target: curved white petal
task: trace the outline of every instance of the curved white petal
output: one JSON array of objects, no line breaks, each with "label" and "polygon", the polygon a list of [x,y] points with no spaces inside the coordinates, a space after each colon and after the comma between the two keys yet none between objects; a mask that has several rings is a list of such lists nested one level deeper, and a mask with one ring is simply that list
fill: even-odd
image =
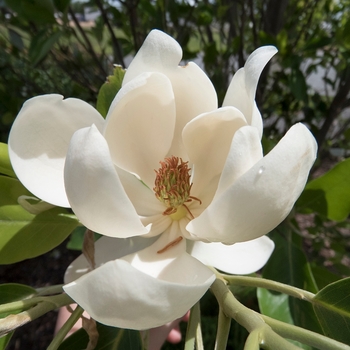
[{"label": "curved white petal", "polygon": [[181,132],[186,123],[198,115],[207,112],[211,111],[217,108],[217,98],[215,90],[211,82],[207,76],[196,64],[191,62],[185,66],[178,66],[182,56],[182,51],[180,46],[173,38],[158,30],[152,30],[148,36],[127,70],[123,81],[123,85],[129,82],[138,75],[144,72],[160,72],[166,75],[171,81],[175,97],[176,107],[176,124],[174,137],[172,145],[168,155],[173,155],[187,159],[183,146],[181,138]]},{"label": "curved white petal", "polygon": [[190,222],[187,226],[187,230],[195,237],[214,242],[221,242],[229,244],[251,240],[267,233],[279,224],[289,213],[305,185],[311,167],[316,157],[317,145],[315,139],[306,127],[301,124],[297,124],[292,127],[271,152],[258,162],[248,171],[240,177],[199,216]]},{"label": "curved white petal", "polygon": [[165,75],[158,73],[145,73],[138,76],[123,87],[116,96],[109,110],[106,120],[104,135],[110,148],[111,157],[117,166],[130,172],[136,174],[152,189],[154,185],[155,177],[154,169],[159,169],[159,162],[163,161],[170,148],[173,139],[176,114],[174,98],[172,87],[169,80]]},{"label": "curved white petal", "polygon": [[229,151],[233,136],[239,128],[246,125],[245,119],[242,113],[237,109],[233,107],[220,108],[208,113],[202,114],[190,121],[185,127],[182,134],[184,144],[191,163],[193,163],[192,180],[193,184],[191,194],[197,197],[214,177],[221,173],[223,168]]},{"label": "curved white petal", "polygon": [[207,266],[212,266],[224,272],[232,274],[249,274],[257,271],[265,265],[274,250],[274,242],[266,236],[263,236],[250,241],[229,245],[225,245],[221,243],[206,243],[198,241],[194,242],[190,254]]},{"label": "curved white petal", "polygon": [[122,186],[109,154],[108,145],[103,137],[94,125],[91,127],[78,130],[73,136],[69,148],[67,155],[64,172],[65,187],[69,201],[74,212],[82,223],[91,230],[109,236],[123,238],[145,234],[149,231],[143,226],[135,209],[126,194]]},{"label": "curved white petal", "polygon": [[241,176],[246,172],[263,157],[263,152],[259,134],[256,128],[249,126],[245,126],[237,130],[232,141],[230,149],[222,172],[217,190],[215,194],[214,200],[220,196],[224,192]]},{"label": "curved white petal", "polygon": [[[129,238],[115,238],[103,236],[95,242],[95,255],[94,255],[96,267],[97,268],[109,261],[117,259],[145,248],[155,242],[156,238],[133,237]],[[64,280],[66,284],[71,282],[91,271],[91,268],[83,253],[71,263],[65,273]]]},{"label": "curved white petal", "polygon": [[239,69],[233,77],[224,99],[223,106],[233,106],[239,109],[244,115],[249,125],[255,126],[259,130],[260,138],[262,134],[262,122],[259,110],[257,108],[255,102],[255,95],[258,82],[261,73],[268,62],[277,52],[276,48],[272,46],[264,46],[255,50],[248,58],[243,68]]},{"label": "curved white petal", "polygon": [[10,159],[17,176],[20,180],[34,195],[47,202],[62,207],[69,207],[64,187],[63,174],[64,163],[70,139],[76,130],[94,124],[102,131],[104,120],[101,115],[91,106],[86,102],[73,98],[63,100],[63,96],[54,94],[35,97],[25,102],[12,126],[8,142]]},{"label": "curved white petal", "polygon": [[124,189],[136,210],[139,216],[151,216],[156,215],[164,212],[164,204],[157,199],[153,190],[149,188],[141,181],[134,175],[123,170],[117,167],[117,172]]},{"label": "curved white petal", "polygon": [[159,213],[161,214],[158,214],[146,217],[141,217],[141,222],[142,222],[144,226],[146,226],[150,225],[149,227],[150,231],[149,232],[145,237],[152,237],[157,236],[160,234],[164,232],[170,227],[172,223],[172,219],[167,215],[163,215],[163,213]]},{"label": "curved white petal", "polygon": [[109,262],[64,287],[65,291],[97,321],[111,326],[141,330],[160,326],[184,315],[203,295],[213,282],[215,278],[214,274],[200,262],[189,255],[184,251],[185,247],[181,243],[163,253],[157,253],[158,249],[164,245],[163,234],[153,245],[130,257]]}]

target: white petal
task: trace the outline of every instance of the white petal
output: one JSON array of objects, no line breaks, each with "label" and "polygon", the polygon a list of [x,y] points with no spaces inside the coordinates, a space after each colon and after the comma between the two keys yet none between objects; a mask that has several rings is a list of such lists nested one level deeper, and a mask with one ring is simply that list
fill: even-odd
[{"label": "white petal", "polygon": [[[64,290],[97,321],[107,325],[123,328],[138,329],[147,329],[160,326],[184,315],[203,295],[213,282],[215,278],[214,274],[201,263],[184,252],[174,256],[171,248],[166,252],[158,254],[154,251],[160,245],[159,240],[138,254],[143,259],[144,267],[141,260],[132,261],[132,264],[122,259],[111,261],[99,268],[85,275],[76,281],[65,286]],[[154,277],[154,265],[163,266],[158,272],[158,276]]]},{"label": "white petal", "polygon": [[65,159],[70,139],[76,130],[94,124],[102,131],[104,120],[100,114],[90,105],[78,99],[70,98],[63,101],[63,96],[52,94],[35,97],[25,102],[13,124],[9,137],[9,153],[12,165],[19,179],[34,195],[47,202],[59,206],[70,207],[64,190],[63,171]]},{"label": "white petal", "polygon": [[246,124],[243,114],[237,109],[233,107],[226,107],[220,108],[214,111],[200,115],[188,123],[183,130],[183,141],[191,163],[193,163],[193,174],[192,179],[193,185],[191,195],[198,196],[214,177],[221,173],[223,168],[229,151],[233,136],[238,129]]},{"label": "white petal", "polygon": [[159,162],[164,160],[164,158],[168,152],[174,135],[175,119],[175,105],[172,87],[168,78],[162,74],[158,73],[146,73],[137,77],[124,86],[119,92],[112,103],[106,119],[106,124],[104,135],[109,146],[112,158],[117,166],[129,172],[137,174],[151,189],[154,185],[155,177],[154,169],[159,169]]},{"label": "white petal", "polygon": [[236,181],[209,206],[201,215],[190,222],[187,226],[187,230],[195,237],[214,242],[221,242],[229,244],[251,240],[269,232],[285,219],[305,186],[310,169],[316,157],[317,146],[314,138],[307,128],[301,124],[295,124],[271,152],[257,163],[248,171]]},{"label": "white petal", "polygon": [[241,176],[246,172],[263,157],[262,148],[258,131],[255,127],[245,126],[236,131],[232,141],[229,153],[226,159],[225,165],[220,178],[218,188],[215,194],[214,200],[224,192]]},{"label": "white petal", "polygon": [[145,227],[149,225],[150,232],[144,237],[152,237],[157,236],[162,233],[169,227],[170,227],[173,221],[168,215],[164,215],[161,213],[162,214],[158,214],[146,217],[141,217],[141,221]]},{"label": "white petal", "polygon": [[126,194],[122,186],[110,157],[107,143],[95,126],[78,130],[73,136],[69,148],[66,161],[64,173],[65,185],[68,198],[74,212],[82,223],[91,230],[109,236],[123,238],[145,234],[149,231],[143,226],[135,209]]},{"label": "white petal", "polygon": [[221,243],[206,243],[198,241],[194,242],[190,254],[199,260],[204,264],[208,266],[212,266],[224,272],[232,274],[249,274],[257,271],[265,265],[274,249],[274,242],[266,236],[263,236],[253,240],[232,245],[225,245]]},{"label": "white petal", "polygon": [[191,62],[185,66],[178,66],[182,56],[182,51],[180,45],[172,38],[166,34],[157,30],[153,30],[147,37],[144,43],[130,65],[124,77],[123,84],[127,83],[143,72],[160,72],[166,75],[171,81],[175,97],[176,107],[176,127],[172,146],[169,152],[169,156],[173,155],[187,159],[183,146],[181,138],[182,129],[189,121],[198,115],[216,109],[217,107],[217,98],[215,90],[211,82],[207,76],[196,64]]},{"label": "white petal", "polygon": [[[156,238],[133,237],[124,239],[122,238],[115,238],[104,236],[95,241],[95,260],[96,268],[101,266],[109,261],[117,259],[145,248],[155,242]],[[66,284],[71,282],[91,271],[90,265],[83,254],[82,254],[71,263],[65,273],[64,280]]]},{"label": "white petal", "polygon": [[223,106],[233,106],[239,109],[244,115],[249,125],[255,126],[259,130],[260,138],[262,134],[262,122],[261,117],[254,100],[258,81],[262,71],[272,56],[276,54],[277,50],[274,46],[265,46],[257,49],[249,56],[243,68],[239,69],[233,77],[224,99]]},{"label": "white petal", "polygon": [[123,170],[117,167],[117,172],[124,189],[135,208],[139,216],[152,216],[161,213],[165,210],[164,205],[156,198],[153,190],[149,188],[141,181],[134,175]]}]

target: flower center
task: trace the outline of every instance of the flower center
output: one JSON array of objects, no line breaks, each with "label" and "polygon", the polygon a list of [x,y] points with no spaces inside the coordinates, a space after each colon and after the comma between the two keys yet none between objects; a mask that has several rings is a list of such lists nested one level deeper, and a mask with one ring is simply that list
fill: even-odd
[{"label": "flower center", "polygon": [[163,203],[164,203],[167,208],[163,213],[163,215],[170,215],[175,220],[179,220],[188,213],[193,217],[186,204],[194,200],[201,202],[198,198],[191,196],[190,192],[192,185],[190,182],[190,168],[188,168],[188,162],[184,162],[181,158],[173,156],[160,162],[161,167],[156,172],[155,186],[153,189],[157,198]]}]

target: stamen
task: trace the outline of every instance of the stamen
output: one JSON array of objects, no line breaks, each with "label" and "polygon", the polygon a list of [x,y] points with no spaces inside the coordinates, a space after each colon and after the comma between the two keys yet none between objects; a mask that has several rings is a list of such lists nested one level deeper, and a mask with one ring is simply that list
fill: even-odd
[{"label": "stamen", "polygon": [[160,254],[164,252],[174,246],[181,242],[183,238],[184,237],[180,236],[173,241],[168,244],[163,248],[160,250],[156,252],[159,254]]},{"label": "stamen", "polygon": [[173,156],[160,162],[161,166],[156,173],[155,186],[153,189],[157,198],[168,208],[164,210],[163,215],[172,215],[176,213],[178,209],[183,206],[193,219],[193,215],[185,203],[188,203],[195,200],[202,204],[201,200],[189,194],[193,185],[190,182],[190,168],[188,168],[188,162],[184,162],[181,158]]}]

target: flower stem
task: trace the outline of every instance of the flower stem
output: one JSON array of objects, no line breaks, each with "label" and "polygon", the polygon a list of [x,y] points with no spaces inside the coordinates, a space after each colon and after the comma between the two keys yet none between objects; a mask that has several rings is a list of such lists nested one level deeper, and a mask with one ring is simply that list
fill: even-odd
[{"label": "flower stem", "polygon": [[37,297],[26,300],[19,301],[6,304],[0,307],[0,313],[12,313],[20,311],[18,310],[29,309],[16,314],[11,314],[4,318],[0,320],[0,336],[5,334],[37,318],[50,311],[69,304],[73,302],[69,296],[65,294],[56,295],[45,297]]},{"label": "flower stem", "polygon": [[228,338],[231,324],[231,318],[227,317],[223,311],[221,307],[220,307],[219,311],[218,320],[218,324],[217,333],[216,337],[215,350],[225,350],[227,345]]},{"label": "flower stem", "polygon": [[62,286],[63,288],[63,284],[59,284],[61,285],[55,285],[46,287],[38,288],[35,290],[37,291],[39,296],[42,296],[56,294],[62,293],[63,291]]},{"label": "flower stem", "polygon": [[246,307],[237,300],[230,291],[225,283],[221,278],[217,278],[210,288],[218,301],[221,308],[226,315],[234,319],[251,333],[255,332],[257,335],[252,336],[248,344],[248,350],[255,349],[254,344],[254,337],[259,340],[259,344],[265,344],[269,348],[289,350],[300,350],[300,348],[292,344],[280,336],[276,333],[272,331],[271,327],[267,325],[261,315]]},{"label": "flower stem", "polygon": [[267,316],[262,315],[262,317],[267,324],[270,325],[273,330],[280,335],[289,339],[295,340],[305,344],[316,348],[322,350],[350,350],[350,346],[339,342],[335,340],[322,335],[318,333],[313,332],[306,329],[285,323],[274,319]]},{"label": "flower stem", "polygon": [[196,340],[199,335],[199,341],[197,341],[197,346],[198,350],[200,350],[200,347],[198,347],[198,343],[203,344],[201,337],[201,331],[200,318],[201,320],[200,311],[200,304],[198,301],[191,309],[190,313],[190,317],[188,323],[186,334],[185,345],[184,350],[195,350]]},{"label": "flower stem", "polygon": [[63,325],[54,338],[48,347],[47,350],[54,350],[58,349],[58,348],[68,333],[79,319],[83,313],[85,311],[79,306],[77,306],[72,313],[68,319]]},{"label": "flower stem", "polygon": [[235,276],[220,274],[220,277],[225,279],[229,284],[236,285],[244,286],[259,287],[264,288],[286,294],[299,299],[305,300],[311,302],[315,295],[313,293],[291,286],[278,282],[262,278],[255,277],[241,276]]}]

